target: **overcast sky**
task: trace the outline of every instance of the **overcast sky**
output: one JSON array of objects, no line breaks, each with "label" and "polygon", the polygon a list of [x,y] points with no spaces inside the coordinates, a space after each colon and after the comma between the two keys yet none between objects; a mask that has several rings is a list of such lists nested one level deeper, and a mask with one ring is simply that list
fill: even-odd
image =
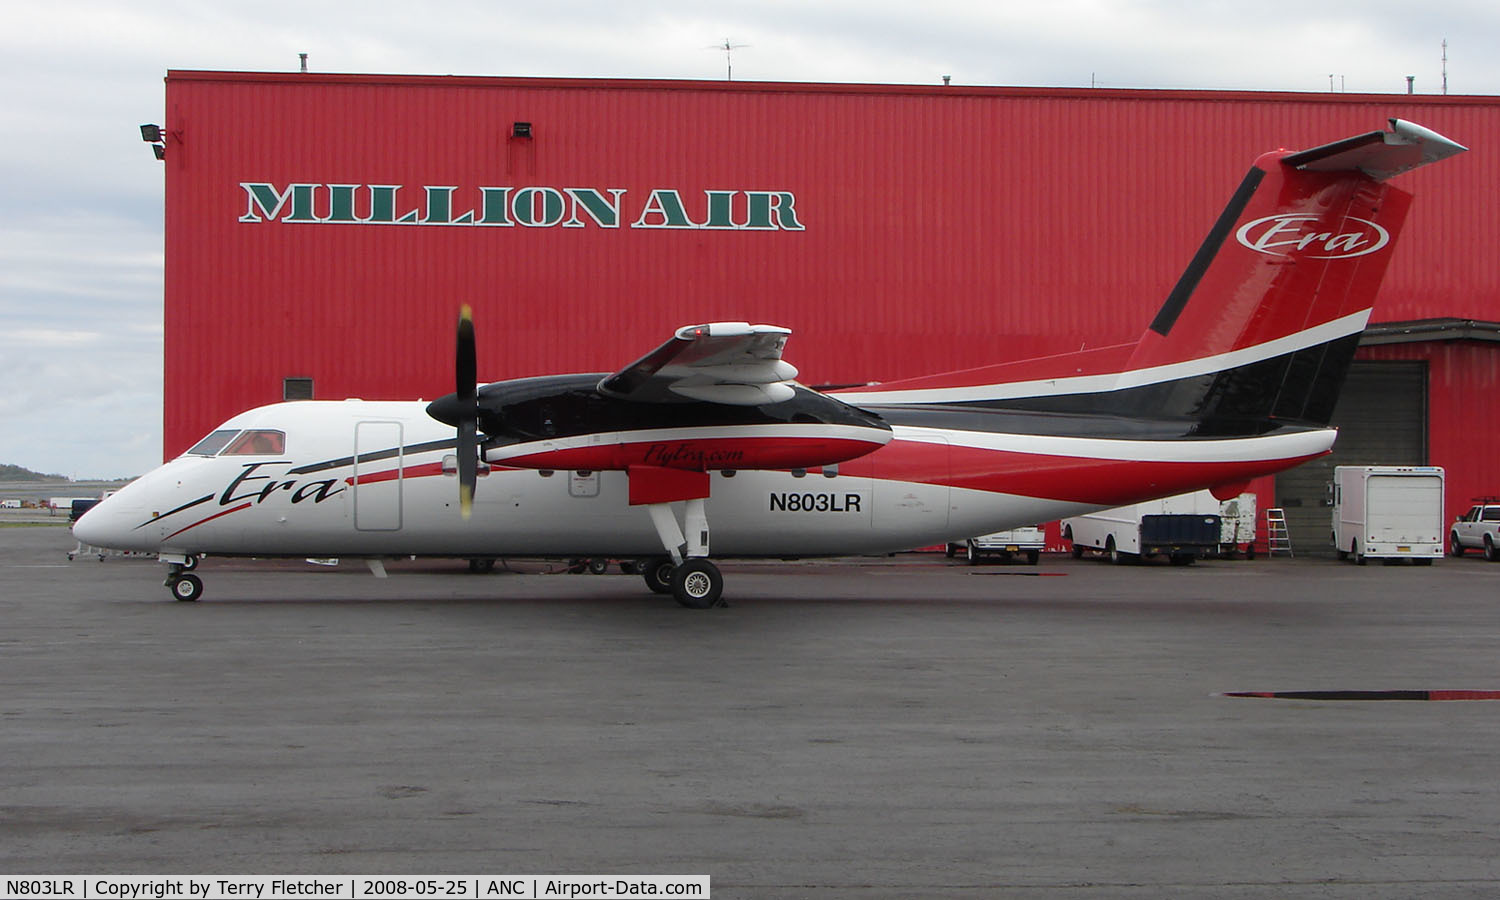
[{"label": "overcast sky", "polygon": [[735,80],[936,83],[947,73],[960,85],[1078,86],[1401,93],[1410,74],[1419,93],[1441,92],[1445,38],[1449,93],[1500,95],[1500,4],[1470,0],[1417,4],[1392,0],[1262,7],[1213,0],[982,2],[634,0],[630,2],[377,2],[144,0],[10,4],[0,34],[0,65],[6,89],[0,171],[0,462],[82,478],[137,475],[161,461],[162,169],[139,138],[138,124],[163,121],[163,77],[168,69],[295,71],[302,51],[316,72],[717,79],[726,75],[726,53],[711,47],[729,41]]}]

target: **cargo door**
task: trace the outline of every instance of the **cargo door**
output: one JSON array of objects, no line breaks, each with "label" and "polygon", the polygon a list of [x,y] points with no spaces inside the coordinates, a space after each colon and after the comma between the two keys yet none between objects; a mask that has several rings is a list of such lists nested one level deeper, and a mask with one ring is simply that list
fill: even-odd
[{"label": "cargo door", "polygon": [[1438,476],[1408,475],[1371,475],[1368,484],[1367,530],[1370,540],[1395,543],[1429,542],[1442,539],[1442,481]]},{"label": "cargo door", "polygon": [[1284,508],[1294,553],[1332,553],[1329,486],[1335,466],[1427,465],[1427,362],[1356,361],[1353,365],[1331,421],[1340,431],[1332,453],[1275,476],[1276,505]]},{"label": "cargo door", "polygon": [[355,529],[365,531],[395,531],[401,529],[404,457],[402,427],[400,422],[380,421],[356,422],[352,488]]}]

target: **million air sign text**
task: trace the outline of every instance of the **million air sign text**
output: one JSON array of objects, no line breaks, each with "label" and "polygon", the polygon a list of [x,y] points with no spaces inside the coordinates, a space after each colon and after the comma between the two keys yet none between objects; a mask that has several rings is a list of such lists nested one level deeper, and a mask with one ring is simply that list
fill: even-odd
[{"label": "million air sign text", "polygon": [[659,188],[636,193],[620,188],[491,187],[463,190],[455,186],[424,186],[413,188],[397,185],[241,182],[246,207],[238,221],[245,223],[269,222],[368,225],[673,229],[773,231],[804,231],[793,192],[777,190],[708,190],[685,198],[678,190]]}]

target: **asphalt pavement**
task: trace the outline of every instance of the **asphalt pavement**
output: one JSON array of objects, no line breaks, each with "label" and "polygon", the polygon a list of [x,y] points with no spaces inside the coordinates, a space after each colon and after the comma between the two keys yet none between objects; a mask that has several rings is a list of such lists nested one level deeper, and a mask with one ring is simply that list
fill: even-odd
[{"label": "asphalt pavement", "polygon": [[543,873],[710,874],[715,897],[1479,897],[1500,895],[1500,702],[1242,699],[1225,692],[1500,690],[1500,566],[1469,557],[1424,568],[1285,559],[1129,566],[1046,556],[1040,565],[963,566],[929,554],[821,563],[725,563],[729,608],[694,612],[648,592],[638,576],[572,575],[531,560],[477,576],[460,561],[395,562],[380,580],[358,564],[205,560],[201,603],[172,602],[155,560],[64,556],[74,546],[65,528],[2,527],[0,538],[0,869],[7,874],[280,874]]}]

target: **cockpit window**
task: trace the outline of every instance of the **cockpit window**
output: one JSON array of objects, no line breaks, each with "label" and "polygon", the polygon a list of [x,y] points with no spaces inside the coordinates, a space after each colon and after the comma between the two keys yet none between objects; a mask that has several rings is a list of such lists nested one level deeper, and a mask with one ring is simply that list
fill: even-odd
[{"label": "cockpit window", "polygon": [[187,451],[188,455],[209,456],[214,456],[220,451],[240,432],[236,429],[215,430]]},{"label": "cockpit window", "polygon": [[240,455],[281,455],[285,453],[285,436],[283,432],[270,430],[247,430],[232,441],[222,454],[227,456]]}]

